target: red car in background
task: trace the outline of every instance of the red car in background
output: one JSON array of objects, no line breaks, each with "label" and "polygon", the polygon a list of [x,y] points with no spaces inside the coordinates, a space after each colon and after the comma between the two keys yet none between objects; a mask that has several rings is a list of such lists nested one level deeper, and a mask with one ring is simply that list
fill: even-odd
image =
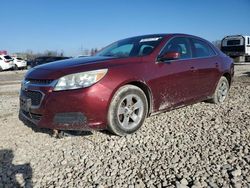
[{"label": "red car in background", "polygon": [[210,100],[216,103],[222,103],[226,98],[234,73],[234,69],[232,60],[217,49],[209,42],[199,37],[183,34],[155,34],[134,37],[118,41],[108,46],[99,52],[94,56],[53,62],[35,67],[28,71],[22,83],[20,95],[20,117],[29,120],[38,126],[52,129],[65,130],[107,129],[118,135],[124,135],[132,133],[139,129],[142,125],[146,117],[156,113],[171,110],[183,106],[206,100]]}]

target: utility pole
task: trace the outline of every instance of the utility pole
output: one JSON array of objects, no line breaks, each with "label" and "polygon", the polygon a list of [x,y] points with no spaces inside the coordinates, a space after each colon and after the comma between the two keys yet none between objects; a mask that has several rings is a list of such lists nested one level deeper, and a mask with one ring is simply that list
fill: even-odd
[{"label": "utility pole", "polygon": [[81,43],[81,49],[80,53],[82,56],[83,50],[83,43]]}]

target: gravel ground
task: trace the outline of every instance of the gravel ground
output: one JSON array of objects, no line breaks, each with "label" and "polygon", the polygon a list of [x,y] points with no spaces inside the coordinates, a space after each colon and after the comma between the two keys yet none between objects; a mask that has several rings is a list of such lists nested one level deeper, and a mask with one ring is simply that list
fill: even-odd
[{"label": "gravel ground", "polygon": [[148,118],[143,126],[137,133],[124,137],[117,137],[104,132],[82,132],[73,136],[65,136],[60,139],[52,137],[49,131],[27,126],[18,120],[18,94],[20,79],[25,71],[0,73],[0,187],[11,187],[15,185],[23,187],[129,187],[232,187],[250,187],[250,65],[242,67],[236,66],[236,76],[227,101],[222,105],[217,105],[206,103],[201,103],[164,113]]}]

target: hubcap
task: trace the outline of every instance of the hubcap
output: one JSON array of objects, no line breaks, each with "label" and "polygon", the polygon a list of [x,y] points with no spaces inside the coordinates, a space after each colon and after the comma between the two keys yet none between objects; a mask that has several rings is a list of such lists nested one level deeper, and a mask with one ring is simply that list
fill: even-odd
[{"label": "hubcap", "polygon": [[227,81],[223,81],[220,85],[219,89],[218,90],[218,100],[220,103],[224,101],[226,98],[228,91],[228,86],[226,82]]},{"label": "hubcap", "polygon": [[134,94],[129,94],[131,95],[128,95],[121,100],[121,102],[118,107],[118,111],[117,115],[120,125],[125,129],[132,129],[136,127],[138,125],[142,118],[144,109],[142,100],[141,99],[138,95]]}]

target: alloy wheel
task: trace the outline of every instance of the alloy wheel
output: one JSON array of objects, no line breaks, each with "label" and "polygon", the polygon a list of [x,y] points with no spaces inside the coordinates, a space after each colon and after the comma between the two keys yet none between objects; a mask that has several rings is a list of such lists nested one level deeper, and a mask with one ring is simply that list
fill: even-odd
[{"label": "alloy wheel", "polygon": [[225,100],[227,95],[229,87],[228,89],[228,85],[226,81],[222,81],[218,89],[218,101],[221,103]]},{"label": "alloy wheel", "polygon": [[118,107],[117,116],[118,120],[120,124],[124,129],[132,129],[137,126],[140,122],[143,116],[144,107],[143,104],[142,100],[138,95],[134,94],[129,94],[122,99]]}]

